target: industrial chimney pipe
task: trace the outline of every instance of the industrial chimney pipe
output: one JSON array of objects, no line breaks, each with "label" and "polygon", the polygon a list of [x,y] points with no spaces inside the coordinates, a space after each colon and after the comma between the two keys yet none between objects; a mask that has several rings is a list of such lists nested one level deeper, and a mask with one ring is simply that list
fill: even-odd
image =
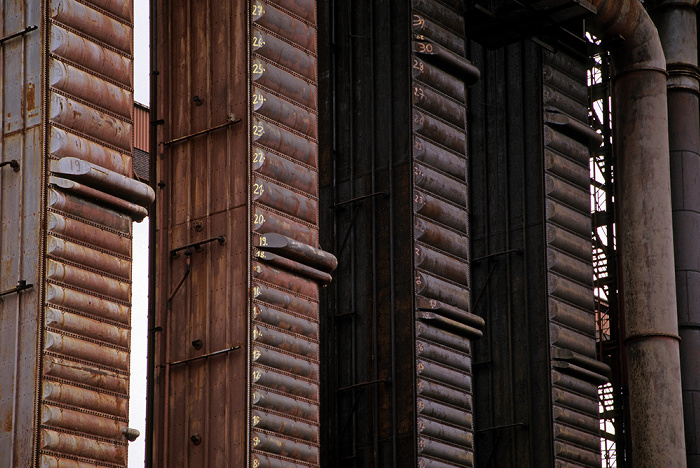
[{"label": "industrial chimney pipe", "polygon": [[697,12],[698,0],[656,0],[647,7],[657,27],[664,52],[669,76],[667,81],[669,124],[669,137],[676,282],[680,344],[682,390],[683,398],[687,463],[689,467],[700,467],[700,367],[697,360],[700,355],[700,282],[700,249],[697,244],[700,231],[700,75],[698,68],[698,41]]},{"label": "industrial chimney pipe", "polygon": [[613,141],[616,158],[617,204],[619,211],[617,240],[620,257],[622,306],[626,336],[632,467],[686,467],[681,387],[678,328],[677,324],[671,204],[665,59],[656,28],[638,0],[593,0],[598,12],[591,23],[609,42],[614,73],[612,94],[613,104]]}]

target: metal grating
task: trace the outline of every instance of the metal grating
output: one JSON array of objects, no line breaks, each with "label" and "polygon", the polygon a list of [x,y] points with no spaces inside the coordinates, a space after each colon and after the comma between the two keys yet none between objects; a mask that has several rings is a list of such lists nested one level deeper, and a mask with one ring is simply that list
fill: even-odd
[{"label": "metal grating", "polygon": [[591,229],[588,162],[589,158],[589,145],[600,141],[600,136],[588,126],[586,75],[585,62],[561,49],[556,53],[544,52],[543,71],[545,199],[546,215],[547,267],[550,323],[549,328],[552,365],[551,376],[555,467],[577,466],[600,467],[600,452],[597,386],[607,381],[607,366],[596,360],[594,323],[593,276],[590,236]]},{"label": "metal grating", "polygon": [[614,172],[612,152],[612,123],[611,118],[609,54],[598,39],[589,35],[588,39],[593,51],[589,64],[588,78],[591,125],[603,136],[602,143],[592,154],[590,161],[590,186],[592,203],[594,288],[596,309],[596,346],[599,359],[609,364],[612,370],[611,382],[599,387],[602,467],[609,468],[624,466],[625,439],[624,435],[623,400],[624,390],[620,340],[620,330],[618,314],[617,262],[615,235]]},{"label": "metal grating", "polygon": [[484,320],[470,312],[470,301],[467,180],[466,119],[466,87],[478,79],[479,71],[465,59],[464,19],[454,1],[445,3],[435,0],[413,0],[412,5],[413,53],[412,57],[413,143],[413,206],[414,218],[415,318],[417,449],[419,467],[474,467],[474,448],[471,375],[472,368],[471,339],[480,337]]}]

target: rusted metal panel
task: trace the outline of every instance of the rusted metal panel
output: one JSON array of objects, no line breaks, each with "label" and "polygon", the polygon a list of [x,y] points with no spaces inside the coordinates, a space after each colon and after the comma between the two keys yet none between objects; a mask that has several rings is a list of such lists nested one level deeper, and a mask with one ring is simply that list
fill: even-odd
[{"label": "rusted metal panel", "polygon": [[608,367],[596,360],[595,343],[592,332],[594,304],[591,236],[590,199],[587,177],[588,145],[597,135],[586,125],[588,117],[586,87],[581,63],[563,51],[555,53],[545,53],[542,71],[542,99],[545,106],[543,134],[545,169],[544,177],[547,255],[550,355],[551,359],[554,457],[557,464],[575,464],[579,466],[600,466],[600,442],[597,438],[599,424],[596,386],[607,381]]},{"label": "rusted metal panel", "polygon": [[150,114],[148,108],[134,102],[133,113],[134,124],[133,127],[133,148],[141,150],[145,152],[149,152],[150,132]]},{"label": "rusted metal panel", "polygon": [[0,291],[10,290],[22,279],[33,287],[0,297],[0,466],[15,468],[32,466],[36,445],[33,439],[37,417],[35,406],[38,394],[37,379],[40,363],[38,353],[41,325],[41,252],[43,200],[41,188],[43,179],[43,157],[42,66],[40,58],[42,53],[41,6],[39,2],[12,2],[0,2],[0,37],[7,37],[32,27],[36,28],[2,42],[0,46],[0,162],[17,161],[20,167],[15,171],[9,164],[0,168]]},{"label": "rusted metal panel", "polygon": [[[157,3],[163,14],[156,22],[158,80],[154,91],[159,104],[152,110],[151,120],[163,119],[155,140],[162,142],[156,170],[163,189],[159,200],[156,319],[156,354],[154,414],[154,465],[159,466],[319,466],[319,287],[329,281],[337,260],[318,247],[318,221],[316,57],[315,1],[296,2],[250,0],[207,3],[194,10],[184,1]],[[225,244],[209,243],[197,250],[190,245],[198,240],[225,237]]]},{"label": "rusted metal panel", "polygon": [[[250,201],[253,209],[251,246],[260,249],[256,257],[276,264],[280,269],[258,262],[251,262],[252,298],[255,304],[251,318],[252,340],[264,338],[258,323],[277,322],[278,331],[270,335],[272,347],[251,346],[252,379],[249,387],[254,396],[250,408],[250,466],[286,466],[293,461],[319,466],[318,432],[319,370],[318,363],[307,354],[294,351],[318,350],[318,334],[316,325],[299,323],[293,330],[303,336],[284,335],[298,320],[277,309],[284,309],[318,319],[319,283],[327,283],[337,262],[334,257],[318,248],[318,206],[316,198],[318,187],[316,171],[318,126],[316,114],[316,30],[314,25],[300,20],[314,18],[315,2],[279,5],[292,10],[288,12],[257,0],[250,3],[251,101],[250,137],[255,144],[250,158],[251,172],[265,170],[286,186],[257,177],[251,177]],[[310,412],[302,416],[316,422],[295,427],[283,422],[299,415],[300,408],[283,395],[308,399]],[[254,431],[260,425],[255,415],[257,408],[267,408],[280,412],[278,422],[268,427],[269,433]],[[272,389],[280,394],[261,399],[262,389]],[[275,211],[263,212],[258,206],[267,206]],[[280,97],[257,86],[281,93]],[[258,280],[275,287],[266,287]],[[297,178],[295,173],[306,173]],[[293,159],[305,165],[294,164]]]},{"label": "rusted metal panel", "polygon": [[478,76],[478,71],[465,58],[464,21],[462,15],[442,4],[431,0],[413,1],[412,29],[416,36],[412,46],[414,160],[421,163],[413,165],[413,211],[417,216],[414,223],[415,308],[417,411],[417,466],[465,467],[474,465],[474,453],[471,396],[471,349],[469,340],[480,338],[483,321],[470,312],[470,296],[467,187],[466,110],[465,90]]},{"label": "rusted metal panel", "polygon": [[131,158],[124,154],[102,145],[57,128],[52,126],[49,143],[49,155],[58,160],[65,157],[74,157],[97,165],[126,176],[130,175],[132,168]]},{"label": "rusted metal panel", "polygon": [[[9,81],[3,76],[3,161],[8,155],[20,162],[23,197],[8,196],[13,185],[3,176],[1,249],[4,270],[6,265],[33,265],[30,280],[36,293],[34,300],[19,307],[17,301],[2,300],[2,351],[14,339],[3,331],[18,331],[4,322],[6,317],[25,330],[14,335],[35,350],[25,356],[20,346],[14,355],[21,358],[33,381],[12,379],[14,390],[1,389],[0,394],[14,395],[14,410],[0,404],[9,437],[0,442],[2,466],[126,466],[127,443],[122,430],[127,427],[128,403],[131,254],[131,218],[142,218],[153,197],[152,189],[131,181],[132,51],[131,3],[102,0],[81,2],[58,0],[2,4],[3,29],[39,25],[38,30],[2,47],[3,70],[18,74]],[[22,233],[19,246],[6,226],[17,226]],[[22,107],[16,107],[9,84],[20,87],[17,98]],[[24,135],[20,141],[6,132],[21,129]],[[29,213],[7,210],[6,200]],[[5,249],[10,246],[23,256],[5,256]],[[2,370],[2,379],[21,373]],[[26,53],[21,62],[11,63],[20,57],[14,50]],[[20,271],[8,266],[10,276],[17,276]],[[53,177],[60,174],[78,182]],[[12,304],[13,314],[4,308]],[[34,403],[22,402],[29,397]]]}]

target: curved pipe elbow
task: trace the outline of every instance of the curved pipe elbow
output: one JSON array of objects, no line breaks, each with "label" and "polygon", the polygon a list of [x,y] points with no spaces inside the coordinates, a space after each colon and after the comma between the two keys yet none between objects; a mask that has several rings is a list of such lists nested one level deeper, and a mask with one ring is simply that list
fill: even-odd
[{"label": "curved pipe elbow", "polygon": [[[598,14],[591,19],[591,25],[600,32],[602,38],[611,40],[610,50],[612,63],[616,75],[634,70],[653,70],[665,72],[666,68],[666,61],[657,30],[647,12],[638,0],[594,0],[593,4],[598,8]],[[700,0],[691,0],[695,3]]]}]

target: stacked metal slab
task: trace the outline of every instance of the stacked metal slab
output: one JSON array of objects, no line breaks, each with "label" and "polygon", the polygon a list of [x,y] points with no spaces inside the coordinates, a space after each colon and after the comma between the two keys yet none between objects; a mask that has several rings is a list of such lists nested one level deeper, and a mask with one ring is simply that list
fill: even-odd
[{"label": "stacked metal slab", "polygon": [[595,343],[594,310],[589,179],[589,145],[600,141],[600,136],[588,127],[587,95],[585,62],[560,51],[556,53],[545,52],[543,63],[544,138],[546,214],[547,268],[549,303],[551,358],[553,432],[555,467],[599,467],[601,462],[598,411],[598,386],[607,380],[607,366],[596,360]]},{"label": "stacked metal slab", "polygon": [[459,11],[462,2],[443,2],[435,0],[414,0],[412,4],[413,50],[412,62],[413,82],[413,200],[414,222],[416,397],[418,467],[474,467],[471,370],[472,362],[470,340],[480,337],[484,321],[470,312],[466,126],[466,87],[478,79],[479,73],[465,58],[464,18]]},{"label": "stacked metal slab", "polygon": [[255,0],[250,3],[250,86],[251,242],[251,258],[250,371],[250,419],[251,467],[256,468],[295,468],[319,466],[319,285],[328,283],[337,264],[335,257],[318,248],[318,187],[316,25],[316,1],[267,1]]},{"label": "stacked metal slab", "polygon": [[36,2],[42,18],[35,18],[41,25],[45,49],[26,55],[33,69],[41,62],[44,66],[40,85],[28,84],[22,92],[30,95],[32,105],[41,96],[40,107],[43,124],[42,145],[31,150],[38,153],[43,148],[44,161],[35,160],[33,186],[37,198],[41,192],[45,229],[40,244],[35,246],[40,267],[35,281],[42,302],[37,318],[43,322],[39,332],[35,390],[37,394],[34,466],[124,467],[127,462],[127,446],[131,273],[131,222],[143,219],[155,195],[150,187],[131,179],[132,123],[132,6],[130,1],[100,0],[77,2],[73,0],[55,0],[42,7]]}]

